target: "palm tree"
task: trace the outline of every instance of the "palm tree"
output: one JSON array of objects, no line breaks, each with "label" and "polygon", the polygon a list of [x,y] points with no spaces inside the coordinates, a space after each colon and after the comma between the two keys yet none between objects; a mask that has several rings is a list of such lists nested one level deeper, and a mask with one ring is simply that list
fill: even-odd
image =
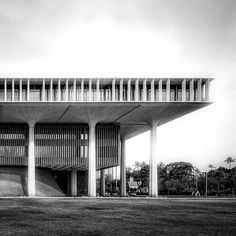
[{"label": "palm tree", "polygon": [[158,167],[161,169],[159,170],[164,169],[165,165],[163,162],[160,162],[158,165]]},{"label": "palm tree", "polygon": [[216,177],[217,183],[217,196],[219,196],[220,192],[220,182],[224,176],[224,174],[221,170],[217,169],[214,174],[215,179]]},{"label": "palm tree", "polygon": [[209,163],[208,168],[210,168],[211,171],[216,168],[215,167],[215,166],[211,164],[210,165]]},{"label": "palm tree", "polygon": [[134,165],[132,166],[134,166],[133,170],[139,170],[140,168],[141,163],[139,161],[135,161]]},{"label": "palm tree", "polygon": [[229,164],[229,169],[231,169],[231,163],[235,162],[235,159],[231,157],[229,157],[223,162],[227,162],[228,166]]},{"label": "palm tree", "polygon": [[142,168],[147,164],[145,162],[141,162],[140,164],[140,168]]}]

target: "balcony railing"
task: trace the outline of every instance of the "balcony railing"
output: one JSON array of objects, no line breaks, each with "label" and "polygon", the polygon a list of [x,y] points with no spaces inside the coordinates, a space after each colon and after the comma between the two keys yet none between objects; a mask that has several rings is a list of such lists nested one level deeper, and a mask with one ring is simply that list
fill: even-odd
[{"label": "balcony railing", "polygon": [[185,79],[169,78],[151,78],[147,79],[135,78],[98,79],[66,78],[49,78],[39,79],[33,78],[29,79],[23,78],[0,78],[0,102],[149,102],[192,102],[209,101],[209,87],[211,79],[203,78],[189,78]]}]

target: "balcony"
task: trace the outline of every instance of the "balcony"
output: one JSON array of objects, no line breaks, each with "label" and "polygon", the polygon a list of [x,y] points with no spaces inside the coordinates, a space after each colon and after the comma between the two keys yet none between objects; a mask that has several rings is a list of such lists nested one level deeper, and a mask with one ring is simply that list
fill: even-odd
[{"label": "balcony", "polygon": [[106,79],[102,78],[98,79],[94,78],[44,78],[40,79],[34,78],[0,78],[0,102],[82,102],[209,102],[209,88],[211,79],[205,78],[133,78],[122,78]]}]

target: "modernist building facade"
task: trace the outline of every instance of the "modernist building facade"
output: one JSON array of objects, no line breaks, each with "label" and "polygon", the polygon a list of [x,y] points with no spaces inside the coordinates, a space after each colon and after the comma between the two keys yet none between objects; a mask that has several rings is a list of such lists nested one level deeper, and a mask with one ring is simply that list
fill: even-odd
[{"label": "modernist building facade", "polygon": [[[211,79],[207,78],[0,78],[0,194],[6,194],[3,188],[8,188],[8,195],[17,188],[22,188],[22,194],[31,196],[46,195],[60,193],[75,196],[83,193],[91,197],[96,197],[96,172],[100,170],[101,184],[101,194],[105,195],[104,170],[116,166],[120,166],[121,196],[126,196],[126,177],[125,173],[126,167],[125,144],[126,140],[150,129],[150,181],[149,192],[150,196],[158,196],[157,175],[157,127],[165,123],[210,104],[209,99],[209,87]],[[51,191],[53,188],[56,192]]]}]

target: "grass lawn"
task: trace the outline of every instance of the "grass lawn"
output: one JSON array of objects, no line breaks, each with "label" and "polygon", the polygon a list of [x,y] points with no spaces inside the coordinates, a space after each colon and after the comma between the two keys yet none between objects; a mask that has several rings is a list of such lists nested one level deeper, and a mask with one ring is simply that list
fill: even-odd
[{"label": "grass lawn", "polygon": [[75,199],[69,198],[56,199],[48,198],[37,198],[33,199],[21,198],[0,198],[0,235],[236,235],[236,199],[230,199],[161,199],[137,199],[133,198],[123,199],[102,198],[98,199],[79,198]]}]

